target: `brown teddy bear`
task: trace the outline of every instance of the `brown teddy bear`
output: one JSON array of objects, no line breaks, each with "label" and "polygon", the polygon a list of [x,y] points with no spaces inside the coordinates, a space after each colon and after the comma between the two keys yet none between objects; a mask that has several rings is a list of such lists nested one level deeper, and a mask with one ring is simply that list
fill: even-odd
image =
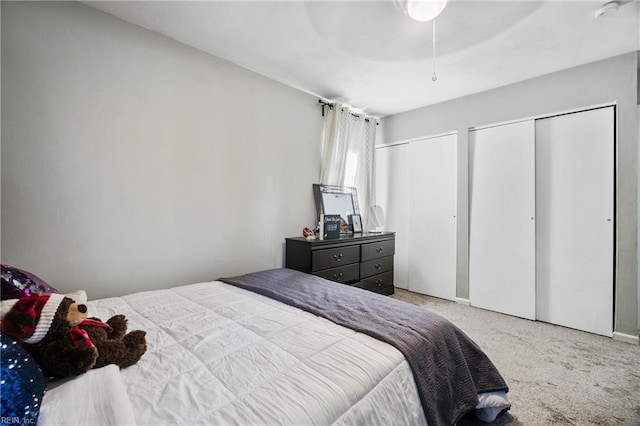
[{"label": "brown teddy bear", "polygon": [[[61,294],[43,294],[27,296],[19,299],[2,301],[2,322],[0,327],[2,332],[19,340],[49,377],[60,378],[84,373],[94,367],[114,363],[124,367],[135,363],[146,350],[145,332],[141,331],[124,334],[126,330],[126,319],[122,316],[116,316],[113,323],[116,327],[106,324],[94,319],[87,320],[87,306]],[[122,347],[120,351],[113,351],[114,343],[104,346],[105,354],[100,353],[103,341],[97,345],[90,339],[90,333],[97,338],[99,328],[104,329],[106,334],[123,338],[115,341]],[[110,356],[116,358],[111,361]],[[100,358],[100,365],[96,364]],[[125,351],[129,356],[124,356]]]},{"label": "brown teddy bear", "polygon": [[146,332],[141,330],[136,330],[126,334],[127,324],[127,320],[124,315],[115,315],[104,324],[97,318],[91,318],[83,321],[79,324],[79,328],[87,332],[88,336],[97,349],[98,353],[98,357],[93,368],[99,368],[108,364],[115,364],[123,368],[133,365],[139,360],[146,350]]}]

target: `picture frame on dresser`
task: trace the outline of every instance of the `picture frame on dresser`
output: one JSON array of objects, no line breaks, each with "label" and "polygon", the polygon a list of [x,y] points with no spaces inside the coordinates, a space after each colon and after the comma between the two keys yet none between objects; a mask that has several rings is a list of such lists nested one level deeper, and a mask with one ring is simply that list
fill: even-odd
[{"label": "picture frame on dresser", "polygon": [[322,214],[320,218],[320,229],[319,233],[320,239],[326,239],[339,238],[342,231],[341,228],[341,219],[340,215],[334,214]]},{"label": "picture frame on dresser", "polygon": [[353,233],[362,233],[362,225],[361,216],[358,214],[352,214],[354,215],[349,215],[349,224],[351,228]]}]

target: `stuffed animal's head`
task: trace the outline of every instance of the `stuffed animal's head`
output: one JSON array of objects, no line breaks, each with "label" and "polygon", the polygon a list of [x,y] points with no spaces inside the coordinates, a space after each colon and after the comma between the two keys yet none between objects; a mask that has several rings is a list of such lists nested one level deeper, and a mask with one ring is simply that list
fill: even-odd
[{"label": "stuffed animal's head", "polygon": [[304,227],[302,233],[302,234],[307,240],[315,239],[315,235],[314,231],[307,227]]},{"label": "stuffed animal's head", "polygon": [[53,336],[69,333],[72,328],[87,318],[87,306],[82,303],[77,303],[71,298],[58,294],[44,294],[40,295],[31,295],[22,298],[2,301],[2,319],[1,328],[2,332],[13,337],[18,340],[28,344],[37,344]]}]

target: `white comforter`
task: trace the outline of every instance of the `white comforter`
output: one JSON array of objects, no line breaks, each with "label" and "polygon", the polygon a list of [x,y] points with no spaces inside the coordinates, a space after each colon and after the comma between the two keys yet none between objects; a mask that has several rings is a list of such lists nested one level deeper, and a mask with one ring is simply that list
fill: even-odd
[{"label": "white comforter", "polygon": [[[137,364],[120,372],[131,403],[136,423],[143,425],[178,424],[283,424],[287,425],[330,424],[426,424],[410,368],[401,353],[392,346],[297,309],[247,291],[219,282],[210,282],[89,302],[89,313],[104,320],[120,312],[129,318],[129,329],[147,330],[148,351]],[[57,423],[50,415],[48,423]]]}]

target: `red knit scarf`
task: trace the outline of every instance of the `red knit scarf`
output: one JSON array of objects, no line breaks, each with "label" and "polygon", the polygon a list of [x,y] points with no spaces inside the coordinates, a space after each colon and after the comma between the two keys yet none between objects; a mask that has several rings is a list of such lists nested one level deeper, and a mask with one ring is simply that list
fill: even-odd
[{"label": "red knit scarf", "polygon": [[72,341],[73,346],[77,347],[94,346],[86,331],[80,328],[79,325],[92,326],[97,327],[101,327],[106,328],[108,333],[112,332],[113,328],[101,321],[93,319],[85,319],[77,326],[73,327],[69,335]]}]

